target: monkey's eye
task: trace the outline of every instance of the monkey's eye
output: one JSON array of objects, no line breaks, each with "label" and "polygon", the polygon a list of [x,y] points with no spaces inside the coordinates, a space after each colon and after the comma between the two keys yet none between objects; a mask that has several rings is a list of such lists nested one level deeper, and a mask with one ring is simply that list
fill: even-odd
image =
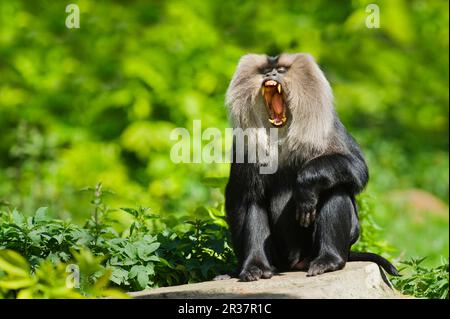
[{"label": "monkey's eye", "polygon": [[283,73],[287,72],[287,68],[285,67],[278,67],[277,70],[278,73]]},{"label": "monkey's eye", "polygon": [[272,68],[268,67],[262,67],[264,68],[260,68],[259,70],[261,74],[266,74],[272,71]]}]

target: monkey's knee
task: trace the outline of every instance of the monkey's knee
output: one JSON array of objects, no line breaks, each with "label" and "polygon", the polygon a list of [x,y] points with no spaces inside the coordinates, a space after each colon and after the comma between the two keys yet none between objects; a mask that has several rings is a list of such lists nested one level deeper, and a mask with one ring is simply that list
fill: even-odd
[{"label": "monkey's knee", "polygon": [[[336,191],[323,196],[319,204],[318,209],[316,220],[319,223],[340,227],[344,227],[350,230],[350,228],[355,227],[355,223],[355,221],[357,225],[357,218],[356,221],[354,219],[356,215],[351,198],[348,194],[340,191]],[[357,229],[355,228],[355,232]]]}]

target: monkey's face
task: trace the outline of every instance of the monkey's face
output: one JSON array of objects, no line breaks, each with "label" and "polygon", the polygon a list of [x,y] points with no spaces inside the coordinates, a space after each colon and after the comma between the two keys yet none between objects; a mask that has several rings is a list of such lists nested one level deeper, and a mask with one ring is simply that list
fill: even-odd
[{"label": "monkey's face", "polygon": [[227,94],[227,102],[233,119],[239,127],[274,127],[281,128],[285,126],[300,125],[300,121],[304,121],[311,117],[318,118],[325,108],[331,109],[332,94],[328,83],[320,69],[309,54],[284,54],[274,57],[263,55],[249,54],[242,57],[228,89]]}]

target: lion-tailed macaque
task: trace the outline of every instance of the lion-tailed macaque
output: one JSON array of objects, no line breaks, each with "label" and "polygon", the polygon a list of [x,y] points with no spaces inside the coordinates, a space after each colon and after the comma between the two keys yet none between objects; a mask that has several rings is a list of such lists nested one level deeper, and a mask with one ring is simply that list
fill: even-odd
[{"label": "lion-tailed macaque", "polygon": [[[271,174],[260,174],[261,162],[233,162],[226,190],[226,211],[234,248],[238,261],[238,274],[241,281],[253,281],[262,278],[271,278],[276,271],[305,270],[309,277],[344,268],[347,261],[374,261],[392,275],[398,275],[397,269],[383,257],[372,253],[352,252],[351,247],[358,239],[360,230],[354,196],[362,191],[368,180],[368,169],[358,144],[346,130],[334,110],[332,90],[322,71],[310,55],[300,54],[284,54],[274,57],[263,55],[249,54],[242,57],[227,91],[226,101],[234,129],[261,129],[268,134],[271,128],[276,130],[278,135],[276,151],[268,149],[268,138],[261,135],[249,137],[248,141],[255,141],[261,149],[277,156],[278,166],[276,172]],[[236,155],[236,141],[234,141],[232,155]]]}]

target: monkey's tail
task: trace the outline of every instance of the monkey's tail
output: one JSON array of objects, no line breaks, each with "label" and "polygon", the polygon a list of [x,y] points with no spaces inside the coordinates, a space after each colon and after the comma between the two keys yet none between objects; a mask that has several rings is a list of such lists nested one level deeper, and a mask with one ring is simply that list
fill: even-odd
[{"label": "monkey's tail", "polygon": [[393,276],[401,276],[395,266],[393,265],[387,260],[379,255],[374,253],[364,252],[356,252],[350,251],[348,261],[368,261],[373,262],[377,264],[383,268],[386,272]]}]

